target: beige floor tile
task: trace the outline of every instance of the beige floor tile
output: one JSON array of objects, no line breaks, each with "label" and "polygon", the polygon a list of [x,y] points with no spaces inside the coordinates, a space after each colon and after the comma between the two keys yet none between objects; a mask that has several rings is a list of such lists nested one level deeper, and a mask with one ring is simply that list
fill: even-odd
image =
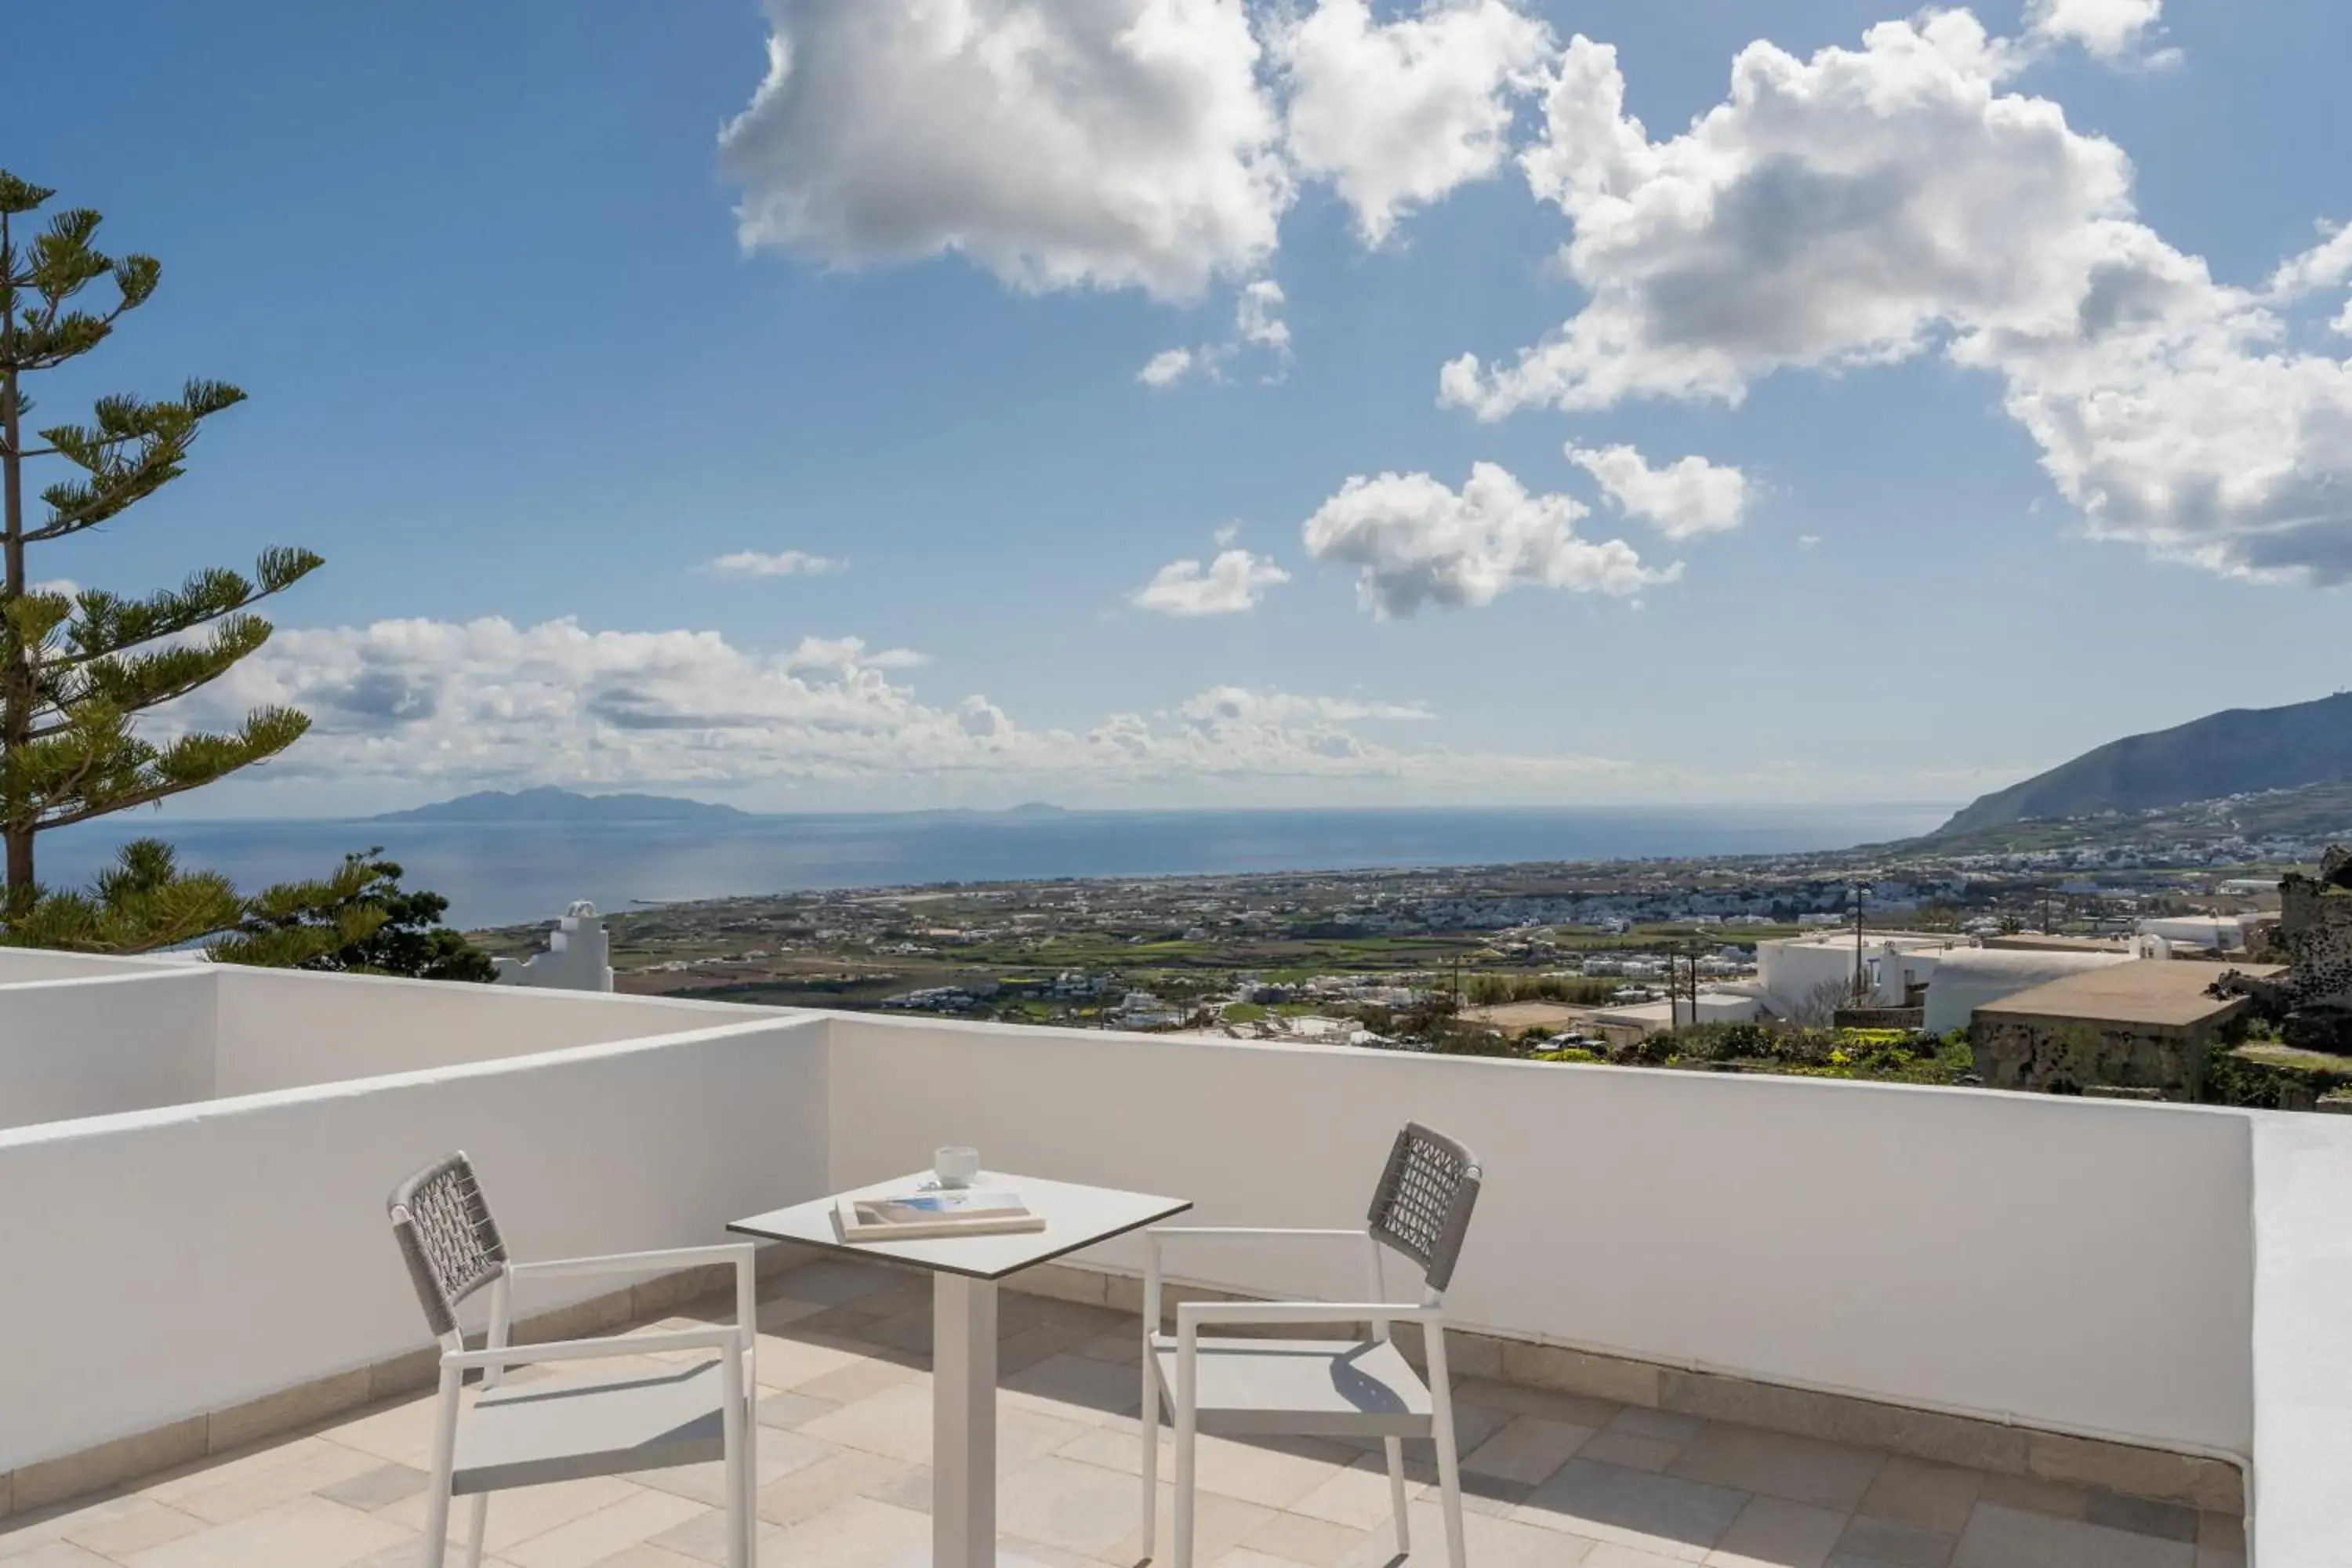
[{"label": "beige floor tile", "polygon": [[1981,1502],[1973,1511],[1951,1561],[1952,1568],[2194,1568],[2195,1546]]},{"label": "beige floor tile", "polygon": [[[1273,1516],[1274,1510],[1205,1489],[1196,1494],[1194,1525],[1194,1562],[1212,1563],[1259,1529]],[[1172,1562],[1173,1489],[1164,1481],[1158,1487],[1155,1514],[1155,1542],[1150,1555],[1157,1565]],[[1133,1564],[1144,1557],[1139,1523],[1130,1511],[1129,1532],[1097,1557],[1098,1561],[1115,1564]],[[1139,1500],[1139,1481],[1131,1481],[1127,1488],[1130,1500]]]},{"label": "beige floor tile", "polygon": [[1097,1335],[1078,1344],[1072,1352],[1092,1359],[1139,1368],[1141,1358],[1140,1334],[1138,1329],[1126,1328]]},{"label": "beige floor tile", "polygon": [[1057,1456],[1047,1456],[1003,1474],[999,1485],[998,1522],[1002,1531],[1089,1558],[1138,1533],[1140,1510],[1139,1482],[1136,1478]]},{"label": "beige floor tile", "polygon": [[773,1276],[763,1287],[763,1294],[809,1302],[824,1307],[839,1306],[874,1294],[913,1278],[908,1273],[862,1261],[824,1259]]},{"label": "beige floor tile", "polygon": [[1857,1512],[1954,1535],[1963,1529],[1987,1479],[1980,1471],[1937,1465],[1900,1456],[1889,1458],[1858,1505]]},{"label": "beige floor tile", "polygon": [[226,1523],[381,1468],[382,1460],[357,1449],[313,1437],[300,1439],[237,1464],[227,1478],[209,1486],[189,1486],[166,1500],[171,1507],[213,1523]]},{"label": "beige floor tile", "polygon": [[1244,1540],[1244,1546],[1307,1568],[1334,1568],[1362,1544],[1370,1531],[1290,1512],[1279,1513]]},{"label": "beige floor tile", "polygon": [[[516,1543],[631,1497],[642,1489],[620,1477],[599,1477],[500,1491],[489,1495],[485,1539],[487,1552],[502,1556]],[[430,1500],[422,1492],[381,1509],[373,1515],[422,1533]],[[454,1500],[447,1535],[462,1542],[468,1528],[470,1499]]]},{"label": "beige floor tile", "polygon": [[786,1527],[800,1524],[899,1476],[911,1468],[906,1461],[857,1450],[848,1450],[759,1489],[757,1510],[762,1519]]},{"label": "beige floor tile", "polygon": [[[646,1545],[709,1565],[727,1563],[730,1537],[729,1518],[723,1510],[714,1508],[647,1539]],[[782,1527],[754,1518],[753,1530],[755,1542],[762,1543],[781,1531]]]},{"label": "beige floor tile", "polygon": [[705,1560],[677,1552],[648,1542],[639,1542],[598,1561],[595,1568],[705,1568]]},{"label": "beige floor tile", "polygon": [[1582,1445],[1577,1456],[1592,1461],[1651,1472],[1662,1472],[1679,1455],[1679,1445],[1604,1429]]},{"label": "beige floor tile", "polygon": [[1271,1508],[1286,1509],[1318,1488],[1361,1456],[1339,1445],[1312,1440],[1244,1442],[1234,1439],[1203,1436],[1196,1439],[1195,1480],[1202,1489]]},{"label": "beige floor tile", "polygon": [[1533,1415],[1570,1425],[1601,1428],[1609,1425],[1625,1407],[1609,1401],[1481,1379],[1462,1379],[1453,1384],[1457,1405],[1474,1405],[1517,1415]]},{"label": "beige floor tile", "polygon": [[870,1356],[861,1356],[850,1363],[792,1385],[797,1392],[836,1403],[845,1408],[886,1392],[907,1387],[919,1387],[927,1392],[930,1384],[927,1373],[898,1363]]},{"label": "beige floor tile", "polygon": [[426,1489],[430,1483],[429,1474],[416,1468],[385,1461],[358,1475],[316,1489],[317,1496],[364,1511],[373,1511]]},{"label": "beige floor tile", "polygon": [[[837,1446],[799,1432],[771,1430],[761,1433],[754,1447],[754,1485],[760,1487],[822,1461],[841,1451]],[[631,1479],[644,1487],[686,1497],[715,1508],[726,1502],[726,1467],[724,1459],[635,1473]]]},{"label": "beige floor tile", "polygon": [[1980,1488],[1979,1502],[2063,1519],[2083,1519],[2087,1510],[2088,1495],[2085,1489],[2033,1478],[1988,1474]]},{"label": "beige floor tile", "polygon": [[1581,1561],[1581,1568],[1681,1568],[1683,1559],[1662,1555],[1616,1542],[1598,1543]]},{"label": "beige floor tile", "polygon": [[1640,1406],[1624,1406],[1606,1424],[1604,1430],[1613,1434],[1678,1445],[1686,1444],[1698,1435],[1707,1424],[1696,1417]]},{"label": "beige floor tile", "polygon": [[[933,1393],[928,1379],[898,1384],[806,1423],[798,1435],[915,1463],[928,1463],[932,1457]],[[1090,1430],[1085,1423],[1042,1415],[1027,1409],[1000,1406],[996,1421],[999,1474],[1055,1451]]]},{"label": "beige floor tile", "polygon": [[1049,1357],[1004,1379],[1000,1399],[1001,1407],[1022,1408],[1062,1419],[1097,1425],[1115,1415],[1133,1415],[1141,1405],[1138,1370],[1067,1352]]},{"label": "beige floor tile", "polygon": [[[1489,1516],[1469,1513],[1464,1516],[1465,1556],[1471,1568],[1572,1568],[1588,1561],[1599,1543],[1592,1539]],[[1410,1537],[1413,1551],[1402,1568],[1444,1568],[1446,1545],[1443,1517],[1436,1504],[1413,1503],[1409,1513]],[[1386,1568],[1394,1559],[1394,1540],[1386,1529],[1371,1531],[1339,1568]]]},{"label": "beige floor tile", "polygon": [[320,1435],[327,1440],[376,1456],[380,1458],[423,1468],[430,1464],[435,1422],[435,1401],[428,1396],[378,1410],[324,1429]]},{"label": "beige floor tile", "polygon": [[698,1517],[708,1510],[702,1503],[669,1493],[639,1489],[629,1497],[502,1549],[499,1553],[520,1568],[588,1568],[620,1552]]},{"label": "beige floor tile", "polygon": [[1213,1568],[1302,1568],[1301,1564],[1245,1546],[1232,1549],[1215,1560]]},{"label": "beige floor tile", "polygon": [[230,1522],[127,1554],[121,1561],[130,1568],[257,1568],[263,1564],[299,1564],[303,1568],[341,1568],[404,1541],[411,1533],[380,1518],[305,1495]]},{"label": "beige floor tile", "polygon": [[1743,1491],[1689,1479],[1653,1474],[1576,1458],[1572,1459],[1509,1516],[1516,1521],[1633,1546],[1692,1562],[1700,1560],[1719,1543],[1749,1499]]},{"label": "beige floor tile", "polygon": [[72,1542],[61,1539],[51,1539],[26,1545],[21,1552],[7,1555],[4,1558],[15,1568],[117,1568],[117,1560],[99,1554]]},{"label": "beige floor tile", "polygon": [[1714,1552],[1703,1560],[1711,1568],[1822,1568],[1847,1525],[1849,1516],[1840,1511],[1775,1498],[1757,1497],[1747,1504]]},{"label": "beige floor tile", "polygon": [[144,1498],[133,1497],[122,1500],[131,1506],[118,1513],[71,1527],[62,1532],[65,1539],[109,1559],[120,1560],[136,1552],[172,1542],[212,1527],[205,1520]]},{"label": "beige floor tile", "polygon": [[[1079,1436],[1055,1451],[1060,1455],[1131,1476],[1139,1476],[1141,1444],[1140,1428],[1130,1426],[1123,1429],[1106,1426],[1083,1427]],[[1172,1440],[1163,1426],[1159,1442],[1160,1474],[1163,1479],[1171,1472]]]},{"label": "beige floor tile", "polygon": [[761,1558],[782,1568],[891,1568],[907,1562],[928,1562],[931,1544],[931,1519],[862,1497],[851,1497],[825,1510],[781,1531],[762,1543]]},{"label": "beige floor tile", "polygon": [[1515,1418],[1460,1461],[1464,1471],[1533,1485],[1548,1479],[1595,1434],[1595,1428],[1560,1423],[1541,1417],[1522,1415]]},{"label": "beige floor tile", "polygon": [[1847,1558],[1872,1564],[1884,1564],[1890,1568],[1947,1568],[1956,1544],[1956,1536],[1885,1519],[1858,1516],[1852,1519],[1841,1538],[1832,1563]]},{"label": "beige floor tile", "polygon": [[757,1338],[755,1376],[760,1386],[770,1389],[797,1389],[806,1393],[805,1384],[818,1378],[862,1364],[865,1360],[856,1351],[762,1332]]},{"label": "beige floor tile", "polygon": [[1385,1530],[1393,1515],[1392,1493],[1383,1461],[1367,1458],[1330,1477],[1312,1490],[1286,1506],[1293,1514],[1362,1531]]},{"label": "beige floor tile", "polygon": [[135,1493],[97,1499],[0,1519],[0,1562],[9,1562],[51,1543],[65,1540],[68,1531],[100,1527],[149,1506],[148,1500]]},{"label": "beige floor tile", "polygon": [[1722,1423],[1711,1423],[1689,1440],[1665,1471],[1671,1476],[1815,1505],[1850,1510],[1858,1504],[1885,1463],[1885,1456],[1877,1452]]}]

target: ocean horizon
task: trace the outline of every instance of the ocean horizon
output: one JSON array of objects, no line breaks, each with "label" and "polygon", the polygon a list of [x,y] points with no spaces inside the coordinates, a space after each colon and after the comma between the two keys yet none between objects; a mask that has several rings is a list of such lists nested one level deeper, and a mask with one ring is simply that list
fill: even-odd
[{"label": "ocean horizon", "polygon": [[1939,825],[1955,808],[1948,805],[1890,804],[1864,805],[1490,808],[1386,807],[751,815],[722,821],[471,824],[349,818],[165,820],[126,814],[41,837],[41,879],[52,889],[84,886],[128,838],[154,836],[175,845],[184,866],[225,872],[243,889],[327,873],[345,852],[378,847],[404,868],[404,884],[447,896],[451,923],[473,929],[551,920],[580,898],[610,913],[656,904],[772,893],[946,883],[1706,857],[1830,850],[1918,836]]}]

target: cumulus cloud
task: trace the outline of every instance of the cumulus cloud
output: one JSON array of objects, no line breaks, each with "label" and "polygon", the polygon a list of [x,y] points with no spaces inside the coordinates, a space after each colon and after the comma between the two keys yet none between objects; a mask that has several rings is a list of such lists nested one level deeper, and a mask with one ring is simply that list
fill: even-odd
[{"label": "cumulus cloud", "polygon": [[721,555],[706,563],[702,570],[715,574],[751,577],[769,577],[818,574],[845,569],[847,562],[790,548],[782,552],[767,552],[747,550]]},{"label": "cumulus cloud", "polygon": [[2032,0],[2025,13],[2029,36],[2043,42],[2077,44],[2095,56],[2111,60],[2129,57],[2158,24],[2164,0]]},{"label": "cumulus cloud", "polygon": [[1594,449],[1582,448],[1570,442],[1564,450],[1570,460],[1591,474],[1612,502],[1627,514],[1645,520],[1672,541],[1736,528],[1743,518],[1748,483],[1740,468],[1716,464],[1697,456],[1687,456],[1654,469],[1633,446],[1618,445]]},{"label": "cumulus cloud", "polygon": [[1361,237],[1377,247],[1406,214],[1441,199],[1458,185],[1494,175],[1507,152],[1515,96],[1533,88],[1553,39],[1548,26],[1503,0],[1429,0],[1417,14],[1376,24],[1366,0],[1326,0],[1277,30],[1272,47],[1290,91],[1286,118],[1286,148],[1301,174],[1329,180],[1354,212]]},{"label": "cumulus cloud", "polygon": [[1196,559],[1181,559],[1163,565],[1148,584],[1129,596],[1136,607],[1175,616],[1189,617],[1237,613],[1256,607],[1269,589],[1289,582],[1291,574],[1268,559],[1239,547],[1224,549],[1205,567]]},{"label": "cumulus cloud", "polygon": [[1314,559],[1356,566],[1360,604],[1381,618],[1409,616],[1426,604],[1455,608],[1484,606],[1514,585],[1543,586],[1574,592],[1625,595],[1679,575],[1679,563],[1660,572],[1643,567],[1636,552],[1621,539],[1597,543],[1577,536],[1573,525],[1588,510],[1572,498],[1561,494],[1531,495],[1507,469],[1481,461],[1458,492],[1424,472],[1352,477],[1303,524],[1304,545]]},{"label": "cumulus cloud", "polygon": [[[2040,444],[2044,469],[2092,533],[2238,575],[2334,582],[2352,578],[2352,363],[2295,344],[2262,294],[2225,284],[2137,219],[2129,160],[2110,142],[2073,130],[2057,104],[2005,89],[2019,54],[1962,10],[1873,26],[1858,49],[1826,47],[1805,60],[1759,41],[1734,60],[1729,97],[1669,141],[1656,142],[1627,113],[1614,51],[1581,37],[1572,40],[1547,92],[1545,133],[1520,159],[1530,185],[1574,226],[1561,261],[1589,298],[1557,333],[1507,363],[1483,366],[1467,354],[1444,368],[1441,395],[1490,418],[1534,404],[1592,409],[1643,396],[1738,401],[1754,380],[1780,370],[1864,367],[1933,353],[2000,377],[2006,409]],[[2326,246],[2295,277],[2326,275],[2336,264]]]},{"label": "cumulus cloud", "polygon": [[720,134],[723,167],[742,187],[737,227],[747,247],[775,247],[843,267],[958,251],[1022,289],[1137,286],[1166,298],[1194,297],[1217,277],[1252,273],[1275,247],[1279,217],[1293,197],[1276,106],[1258,72],[1260,48],[1241,0],[766,0],[770,29],[768,72],[749,106]]},{"label": "cumulus cloud", "polygon": [[313,731],[268,771],[277,778],[434,786],[530,781],[621,787],[657,781],[730,785],[832,781],[855,791],[880,783],[963,778],[1010,788],[1284,778],[1402,780],[1474,784],[1508,778],[1559,783],[1625,765],[1586,757],[1460,754],[1432,747],[1406,751],[1356,733],[1349,725],[1431,720],[1423,705],[1218,686],[1158,712],[1114,711],[1084,731],[1027,728],[983,695],[929,702],[896,673],[917,660],[903,650],[871,650],[857,638],[804,638],[785,654],[760,655],[711,632],[609,633],[562,619],[527,627],[491,617],[467,623],[403,619],[360,626],[285,629],[215,684],[158,712],[162,731],[232,721],[257,703],[293,703],[314,716]]}]

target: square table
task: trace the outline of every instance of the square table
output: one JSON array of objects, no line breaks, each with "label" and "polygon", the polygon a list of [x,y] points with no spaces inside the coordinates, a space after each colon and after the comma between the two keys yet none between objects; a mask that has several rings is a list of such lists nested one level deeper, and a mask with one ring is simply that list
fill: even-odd
[{"label": "square table", "polygon": [[835,1225],[836,1198],[904,1193],[935,1183],[927,1171],[732,1222],[728,1230],[752,1237],[794,1242],[844,1254],[880,1258],[933,1273],[933,1568],[991,1568],[995,1561],[996,1474],[997,1282],[1015,1272],[1190,1210],[1191,1201],[989,1171],[974,1178],[974,1188],[1013,1191],[1047,1223],[1041,1231],[902,1240],[845,1242]]}]

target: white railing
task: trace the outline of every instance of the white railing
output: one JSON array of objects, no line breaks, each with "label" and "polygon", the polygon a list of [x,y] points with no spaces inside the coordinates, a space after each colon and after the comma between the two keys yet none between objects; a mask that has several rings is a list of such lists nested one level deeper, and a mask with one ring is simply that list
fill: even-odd
[{"label": "white railing", "polygon": [[[1389,1141],[1404,1120],[1422,1120],[1469,1143],[1486,1162],[1487,1182],[1450,1302],[1457,1321],[1505,1334],[1907,1405],[2197,1452],[2244,1455],[2252,1440],[2248,1119],[2230,1110],[1780,1078],[1664,1072],[843,1016],[833,1023],[833,1177],[840,1184],[919,1166],[937,1142],[972,1142],[989,1160],[1195,1198],[1199,1222],[1327,1225],[1359,1218]],[[1329,1293],[1354,1280],[1263,1274],[1266,1259],[1235,1253],[1203,1277],[1245,1288]]]},{"label": "white railing", "polygon": [[[9,1344],[104,1344],[100,1372],[57,1356],[0,1360],[0,1472],[289,1388],[422,1345],[425,1332],[382,1219],[384,1193],[404,1172],[455,1146],[474,1153],[516,1246],[528,1254],[608,1251],[712,1240],[726,1219],[926,1163],[939,1143],[974,1142],[993,1167],[1184,1194],[1200,1221],[1320,1226],[1358,1220],[1390,1136],[1408,1118],[1439,1126],[1481,1152],[1488,1180],[1452,1299],[1465,1327],[1679,1366],[2190,1452],[2279,1460],[2305,1500],[2300,1540],[2340,1513],[2341,1410],[2352,1398],[2352,1121],[1961,1090],[1420,1057],[1382,1052],[773,1011],[328,977],[205,974],[0,988],[0,1084],[33,1005],[60,1031],[154,1005],[146,1033],[163,1041],[173,1017],[217,1020],[218,1066],[198,1103],[0,1131],[0,1333]],[[1311,1259],[1203,1254],[1197,1279],[1250,1292],[1345,1293],[1356,1280],[1318,1277]],[[1137,1260],[1117,1243],[1075,1262],[1119,1270]],[[141,1094],[171,1092],[162,1048]],[[2280,1545],[2265,1562],[2326,1562]],[[393,1076],[317,1081],[361,1067]]]}]

